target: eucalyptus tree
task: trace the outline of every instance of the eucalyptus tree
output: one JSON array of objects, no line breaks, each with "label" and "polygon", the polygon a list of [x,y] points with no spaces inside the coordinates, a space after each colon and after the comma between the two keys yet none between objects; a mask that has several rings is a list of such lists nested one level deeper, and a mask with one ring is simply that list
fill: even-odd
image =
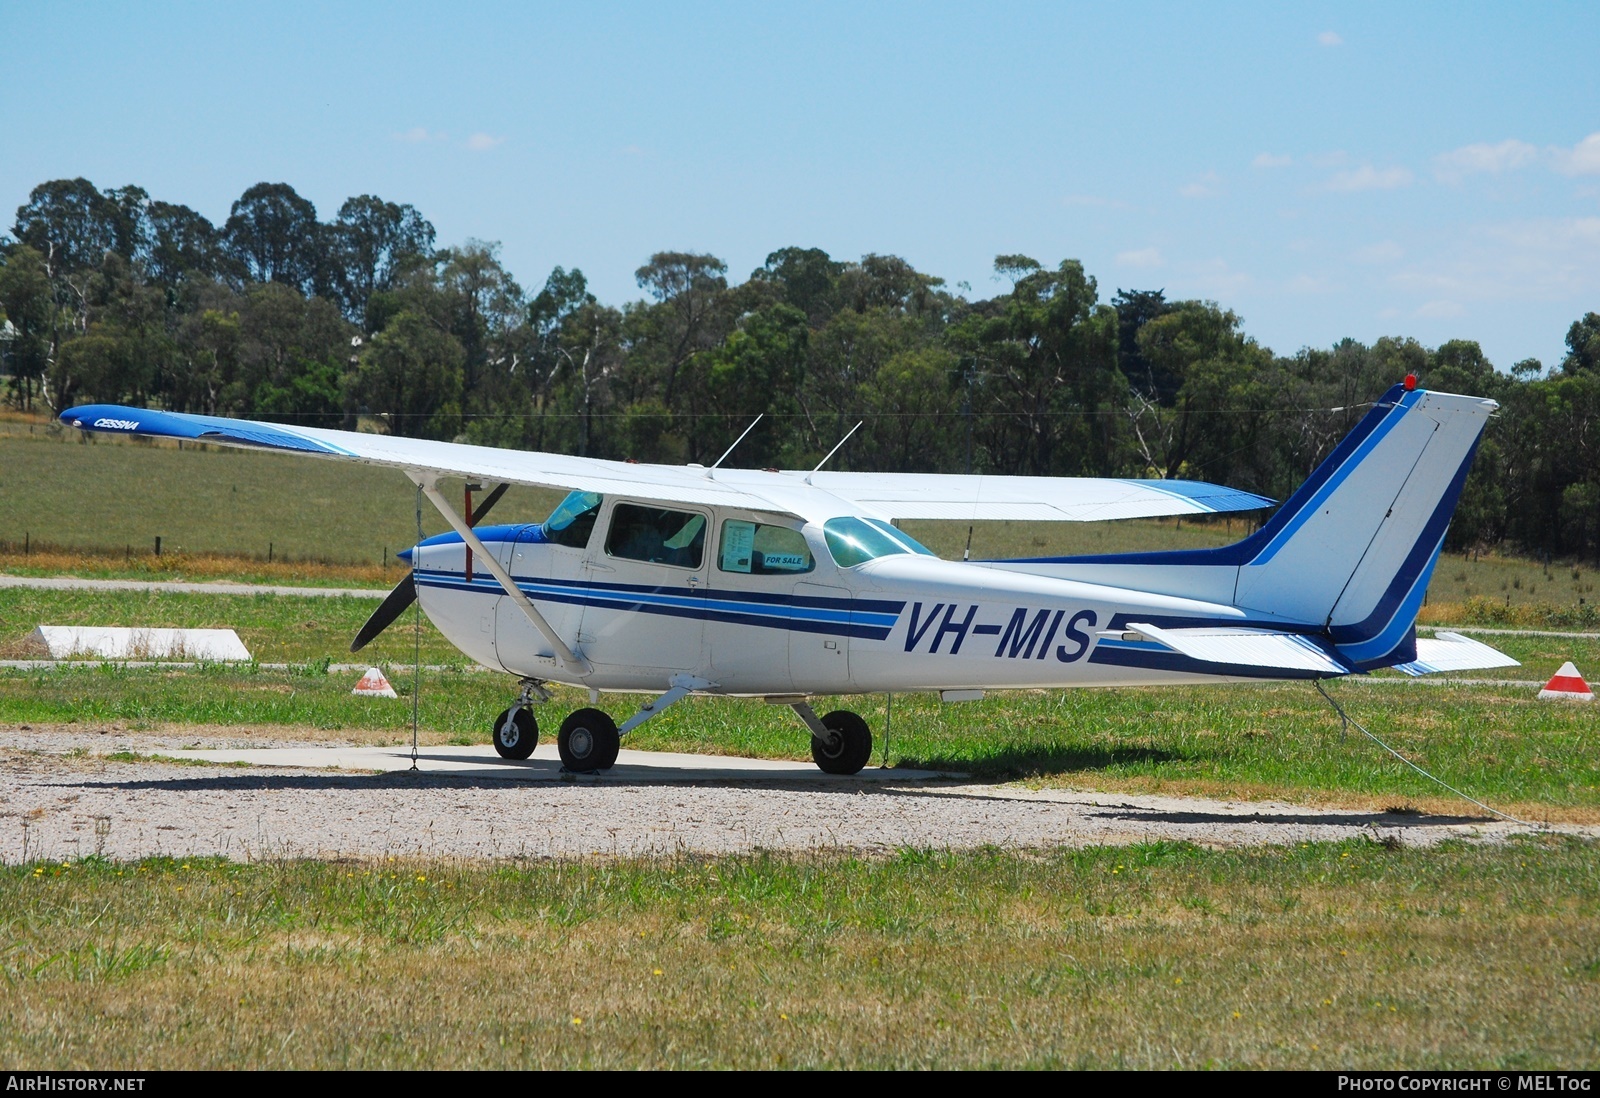
[{"label": "eucalyptus tree", "polygon": [[348,383],[364,411],[382,420],[393,435],[453,439],[461,429],[465,351],[454,335],[440,328],[429,316],[408,309],[400,312],[363,347],[357,370]]},{"label": "eucalyptus tree", "polygon": [[32,410],[35,387],[42,383],[53,356],[55,339],[57,306],[44,255],[26,244],[16,244],[0,262],[0,310],[4,315],[8,337],[0,348],[5,357],[5,365],[12,378],[12,399],[23,410]]},{"label": "eucalyptus tree", "polygon": [[428,260],[434,248],[435,228],[413,206],[390,203],[370,194],[350,198],[342,205],[330,230],[332,285],[349,319],[363,326],[369,336],[376,329],[367,323],[368,304],[374,294],[392,289],[403,272]]},{"label": "eucalyptus tree", "polygon": [[997,272],[1014,280],[1012,292],[976,307],[950,330],[949,347],[969,363],[972,409],[986,465],[995,472],[1035,475],[1107,475],[1118,470],[1122,411],[1127,384],[1117,367],[1117,313],[1111,307],[1099,304],[1096,284],[1077,260],[1067,259],[1051,271],[1026,256],[1000,256],[995,262]]},{"label": "eucalyptus tree", "polygon": [[279,282],[308,295],[318,292],[325,280],[325,235],[313,204],[285,183],[262,183],[250,187],[234,202],[223,230],[223,243],[228,254],[241,265],[247,279],[258,282]]},{"label": "eucalyptus tree", "polygon": [[219,277],[228,272],[229,261],[223,250],[221,233],[207,218],[187,206],[152,200],[147,207],[146,216],[149,229],[147,247],[143,259],[150,279],[173,294],[185,279],[194,278],[206,279]]}]

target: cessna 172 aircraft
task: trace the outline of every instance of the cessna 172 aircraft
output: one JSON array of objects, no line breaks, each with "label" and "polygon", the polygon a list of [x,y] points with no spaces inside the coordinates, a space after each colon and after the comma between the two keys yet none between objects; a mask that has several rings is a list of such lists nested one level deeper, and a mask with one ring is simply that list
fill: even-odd
[{"label": "cessna 172 aircraft", "polygon": [[[1493,401],[1421,390],[1410,377],[1387,392],[1273,517],[1245,540],[1217,549],[973,562],[941,560],[893,524],[900,519],[1098,520],[1258,509],[1272,501],[1222,487],[1182,481],[723,469],[642,464],[101,405],[70,408],[60,419],[82,430],[186,439],[397,467],[426,495],[452,529],[406,551],[412,570],[358,633],[352,651],[376,636],[415,599],[442,633],[470,658],[519,678],[521,693],[494,723],[493,742],[504,758],[527,759],[539,735],[531,708],[552,681],[589,688],[591,706],[572,712],[560,726],[558,749],[569,770],[601,770],[615,763],[620,737],[690,693],[760,697],[792,708],[810,731],[814,762],[827,773],[853,775],[871,758],[872,735],[864,719],[845,709],[818,717],[807,700],[814,696],[926,690],[964,701],[990,689],[1092,687],[1336,677],[1392,666],[1412,674],[1516,664],[1499,652],[1455,633],[1417,639],[1416,616]],[[477,523],[511,483],[571,491],[543,523],[478,527]],[[441,476],[499,483],[476,511],[457,512],[438,488]],[[597,705],[602,689],[657,695],[619,726]]]}]

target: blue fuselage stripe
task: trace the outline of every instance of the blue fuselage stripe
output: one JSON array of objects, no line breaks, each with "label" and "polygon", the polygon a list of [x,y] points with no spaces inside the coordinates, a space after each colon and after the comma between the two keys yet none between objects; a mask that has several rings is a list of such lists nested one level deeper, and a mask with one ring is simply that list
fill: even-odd
[{"label": "blue fuselage stripe", "polygon": [[[577,581],[564,582],[516,578],[517,587],[533,599],[613,610],[640,612],[802,631],[831,633],[873,639],[885,639],[897,621],[904,602],[768,595],[707,591],[684,595],[656,588]],[[416,576],[419,586],[497,596],[505,594],[496,580],[476,577],[469,583],[461,572],[420,570]]]}]

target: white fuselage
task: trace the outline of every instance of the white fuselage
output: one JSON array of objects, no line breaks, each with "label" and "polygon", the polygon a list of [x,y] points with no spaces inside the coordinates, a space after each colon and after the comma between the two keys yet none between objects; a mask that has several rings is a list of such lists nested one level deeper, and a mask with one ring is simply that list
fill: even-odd
[{"label": "white fuselage", "polygon": [[708,550],[696,567],[630,560],[607,551],[605,531],[616,501],[607,500],[588,544],[576,548],[550,543],[535,526],[486,528],[483,541],[558,634],[590,665],[585,674],[563,665],[529,619],[480,564],[467,579],[465,546],[458,540],[433,539],[414,550],[420,603],[442,633],[472,659],[522,677],[563,682],[604,690],[661,692],[675,675],[685,675],[714,684],[707,692],[764,696],[1163,684],[1265,677],[1263,672],[1199,665],[1122,628],[1129,621],[1243,625],[1246,614],[1228,605],[948,561],[919,554],[885,555],[848,568],[835,563],[819,523],[706,507],[706,545],[715,547],[725,521],[785,523],[802,535],[813,559],[805,573],[756,575],[724,570],[719,554]]}]

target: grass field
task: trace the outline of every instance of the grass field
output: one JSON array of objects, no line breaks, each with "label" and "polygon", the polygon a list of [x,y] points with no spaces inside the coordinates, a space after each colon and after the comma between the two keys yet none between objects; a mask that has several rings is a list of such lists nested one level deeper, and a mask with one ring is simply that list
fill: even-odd
[{"label": "grass field", "polygon": [[1592,1068],[1600,1061],[1600,872],[1592,844],[1532,839],[1496,848],[1393,849],[1371,842],[1228,851],[1173,845],[1028,853],[913,850],[873,861],[832,854],[507,865],[182,862],[37,864],[0,870],[1,1063],[32,1068],[791,1067],[959,1067]]}]

